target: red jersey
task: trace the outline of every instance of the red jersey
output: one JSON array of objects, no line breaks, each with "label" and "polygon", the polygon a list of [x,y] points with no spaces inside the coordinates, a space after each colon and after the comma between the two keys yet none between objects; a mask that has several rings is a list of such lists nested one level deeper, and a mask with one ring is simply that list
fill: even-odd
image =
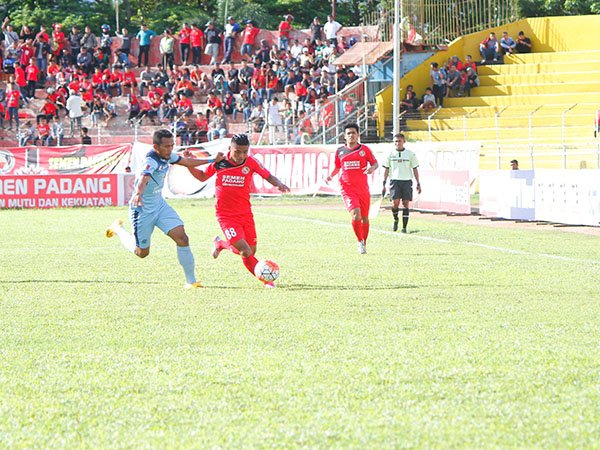
[{"label": "red jersey", "polygon": [[47,69],[47,72],[48,76],[53,76],[57,74],[61,69],[58,65],[54,63],[50,63],[50,64]]},{"label": "red jersey", "polygon": [[204,33],[199,29],[192,29],[190,33],[190,42],[192,47],[201,47],[204,35]]},{"label": "red jersey", "polygon": [[15,79],[16,84],[22,87],[24,87],[27,83],[26,84],[25,72],[23,68],[21,67],[15,67],[14,71]]},{"label": "red jersey", "polygon": [[38,133],[40,137],[47,136],[50,134],[50,126],[46,123],[40,123],[37,127]]},{"label": "red jersey", "polygon": [[177,103],[178,108],[189,109],[189,110],[193,109],[193,105],[191,99],[187,97],[184,96],[184,97],[180,99]]},{"label": "red jersey", "polygon": [[279,23],[279,36],[281,37],[288,38],[292,28],[290,23],[286,20],[283,21]]},{"label": "red jersey", "polygon": [[14,90],[12,91],[11,91],[6,94],[7,98],[7,107],[19,107],[20,91],[18,90]]},{"label": "red jersey", "polygon": [[255,39],[260,30],[259,28],[248,25],[244,30],[242,34],[243,40],[243,44],[247,44],[254,45]]},{"label": "red jersey", "polygon": [[208,131],[208,120],[205,118],[207,117],[203,117],[195,120],[196,127],[198,128],[198,131]]},{"label": "red jersey", "polygon": [[367,176],[364,172],[368,168],[367,163],[374,165],[377,161],[372,152],[368,147],[362,144],[358,144],[355,148],[351,149],[345,146],[340,147],[336,150],[335,161],[335,167],[340,169],[339,179],[342,190],[348,187],[354,188],[356,190],[362,190],[369,191]]},{"label": "red jersey", "polygon": [[29,65],[25,68],[25,72],[27,81],[37,81],[38,79],[39,72],[40,72],[37,66],[33,65]]},{"label": "red jersey", "polygon": [[270,177],[271,173],[254,158],[249,156],[243,164],[237,165],[227,157],[218,163],[213,163],[208,166],[205,173],[210,177],[216,174],[217,178],[215,183],[216,187],[216,201],[215,205],[217,218],[222,217],[227,217],[238,218],[245,215],[252,215],[250,199],[250,195],[253,184],[252,179],[254,172],[266,179]]},{"label": "red jersey", "polygon": [[222,108],[222,104],[221,100],[217,97],[216,96],[213,98],[209,97],[209,98],[207,101],[207,108],[211,109],[215,109]]},{"label": "red jersey", "polygon": [[191,29],[186,27],[183,27],[179,32],[178,34],[179,38],[181,44],[189,44],[190,42],[190,37]]},{"label": "red jersey", "polygon": [[92,76],[92,85],[95,87],[99,86],[102,83],[104,75],[102,72],[95,72]]},{"label": "red jersey", "polygon": [[154,91],[149,91],[148,96],[148,98],[151,104],[156,107],[160,106],[162,102],[162,93],[159,93],[158,89]]},{"label": "red jersey", "polygon": [[29,65],[30,61],[34,56],[34,48],[28,45],[23,45],[21,48],[21,53],[20,62],[23,67],[25,67]]},{"label": "red jersey", "polygon": [[123,74],[123,81],[125,84],[136,85],[136,76],[134,72],[129,70],[126,70]]},{"label": "red jersey", "polygon": [[41,109],[42,114],[50,115],[54,116],[57,112],[57,108],[55,104],[49,101],[47,101],[43,106]]}]

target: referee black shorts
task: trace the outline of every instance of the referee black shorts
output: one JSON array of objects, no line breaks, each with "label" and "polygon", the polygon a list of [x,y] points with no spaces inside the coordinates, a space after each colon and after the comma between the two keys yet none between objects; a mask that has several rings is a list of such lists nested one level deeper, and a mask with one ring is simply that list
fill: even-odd
[{"label": "referee black shorts", "polygon": [[390,180],[390,195],[393,200],[401,199],[404,200],[412,201],[413,197],[412,180]]}]

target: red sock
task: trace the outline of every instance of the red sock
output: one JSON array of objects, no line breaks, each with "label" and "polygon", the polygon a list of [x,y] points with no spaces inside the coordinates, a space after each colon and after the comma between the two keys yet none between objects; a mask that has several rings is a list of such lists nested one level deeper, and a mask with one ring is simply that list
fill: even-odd
[{"label": "red sock", "polygon": [[363,238],[365,242],[366,243],[369,233],[369,229],[370,223],[367,221],[366,223],[362,223],[362,230]]},{"label": "red sock", "polygon": [[218,248],[223,249],[229,250],[235,254],[239,255],[239,251],[228,241],[226,240],[219,240],[217,244]]},{"label": "red sock", "polygon": [[354,221],[353,219],[352,224],[353,229],[358,241],[362,241],[363,239],[363,229],[361,220]]},{"label": "red sock", "polygon": [[249,272],[254,276],[254,269],[258,262],[257,258],[253,255],[249,257],[246,257],[248,258],[242,257],[242,259],[243,263]]}]

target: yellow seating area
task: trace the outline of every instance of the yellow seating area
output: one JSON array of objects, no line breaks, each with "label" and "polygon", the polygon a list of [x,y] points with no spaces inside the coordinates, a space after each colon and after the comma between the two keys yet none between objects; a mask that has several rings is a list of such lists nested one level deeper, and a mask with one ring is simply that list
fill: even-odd
[{"label": "yellow seating area", "polygon": [[[499,38],[505,28],[514,38],[521,28],[533,41],[534,53],[505,56],[504,64],[483,65],[478,67],[480,86],[472,90],[471,97],[446,98],[442,109],[406,121],[406,133],[408,140],[433,141],[464,140],[481,142],[481,169],[508,168],[510,159],[518,158],[521,168],[597,168],[600,163],[600,145],[594,135],[596,114],[600,107],[600,51],[592,48],[578,48],[576,40],[570,41],[562,36],[561,27],[573,26],[575,18],[564,18],[566,23],[555,17],[556,22],[525,20],[493,30]],[[465,53],[472,54],[475,60],[479,60],[478,43],[490,30],[453,42],[447,52],[441,52],[404,77],[401,85],[413,84],[420,96],[429,82],[429,64],[434,61],[441,62],[456,53],[462,60]],[[579,21],[587,20],[600,25],[598,17],[583,16]],[[382,96],[378,103],[379,108],[386,96]],[[552,45],[543,42],[544,36]],[[545,51],[536,53],[536,47]],[[553,52],[553,47],[561,49]]]}]

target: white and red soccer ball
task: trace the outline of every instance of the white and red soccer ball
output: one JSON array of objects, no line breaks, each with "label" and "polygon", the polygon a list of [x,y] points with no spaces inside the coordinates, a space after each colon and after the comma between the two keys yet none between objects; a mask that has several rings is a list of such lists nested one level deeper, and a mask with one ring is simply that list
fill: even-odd
[{"label": "white and red soccer ball", "polygon": [[278,278],[279,274],[279,267],[274,261],[268,260],[260,260],[257,264],[254,270],[255,276],[260,280],[264,282],[270,282],[274,281]]}]

